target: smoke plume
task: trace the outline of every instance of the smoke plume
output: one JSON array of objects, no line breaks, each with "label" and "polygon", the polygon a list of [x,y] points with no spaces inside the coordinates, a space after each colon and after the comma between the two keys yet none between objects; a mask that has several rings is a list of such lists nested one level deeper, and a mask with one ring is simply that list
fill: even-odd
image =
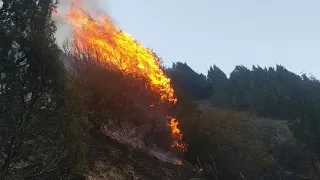
[{"label": "smoke plume", "polygon": [[59,46],[62,46],[69,38],[71,34],[71,26],[67,20],[67,13],[70,12],[72,2],[73,3],[80,3],[84,5],[88,9],[96,14],[101,15],[107,15],[107,14],[106,10],[101,8],[101,4],[100,0],[60,0],[59,5],[58,3],[57,13],[53,14],[53,20],[56,21],[57,28],[56,37],[57,42]]}]

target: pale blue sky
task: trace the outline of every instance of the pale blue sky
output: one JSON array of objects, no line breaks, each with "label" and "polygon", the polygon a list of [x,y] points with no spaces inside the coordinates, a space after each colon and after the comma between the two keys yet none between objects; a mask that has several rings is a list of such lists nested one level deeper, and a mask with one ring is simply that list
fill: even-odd
[{"label": "pale blue sky", "polygon": [[138,41],[154,50],[163,60],[166,66],[171,66],[172,62],[180,61],[186,62],[197,72],[206,73],[210,65],[215,64],[228,74],[232,71],[235,65],[241,64],[250,67],[255,64],[266,66],[281,64],[290,70],[299,74],[304,71],[320,78],[320,0],[102,0],[102,6],[122,29],[133,35]]}]

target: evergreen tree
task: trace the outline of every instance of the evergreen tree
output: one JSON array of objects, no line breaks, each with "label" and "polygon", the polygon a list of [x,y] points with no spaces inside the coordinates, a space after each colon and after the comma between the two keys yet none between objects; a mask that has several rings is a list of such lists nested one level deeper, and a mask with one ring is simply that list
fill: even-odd
[{"label": "evergreen tree", "polygon": [[185,63],[178,62],[173,64],[172,68],[167,70],[168,72],[169,77],[172,79],[173,83],[174,84],[178,87],[184,90],[186,94],[190,96],[193,100],[201,100],[210,97],[211,93],[211,88],[208,86],[210,85],[207,81],[206,76],[202,74],[198,74]]},{"label": "evergreen tree", "polygon": [[237,109],[242,110],[246,110],[248,109],[250,105],[250,101],[252,97],[251,89],[252,85],[251,72],[250,70],[243,66],[236,66],[234,70],[230,75],[230,84],[229,89],[230,87],[231,106]]},{"label": "evergreen tree", "polygon": [[84,113],[76,113],[73,106],[77,103],[81,107],[80,99],[71,95],[71,89],[67,84],[66,74],[58,56],[60,52],[55,43],[54,35],[56,28],[54,23],[51,19],[52,12],[58,3],[52,0],[4,0],[0,12],[0,123],[0,179],[54,179],[71,176],[79,164],[79,156],[85,148],[81,147],[81,141],[80,137],[84,139],[87,126]]},{"label": "evergreen tree", "polygon": [[228,107],[229,101],[229,80],[225,73],[219,68],[215,65],[212,67],[210,67],[210,68],[207,75],[208,81],[212,87],[212,95],[211,99],[212,103],[213,104],[219,107]]}]

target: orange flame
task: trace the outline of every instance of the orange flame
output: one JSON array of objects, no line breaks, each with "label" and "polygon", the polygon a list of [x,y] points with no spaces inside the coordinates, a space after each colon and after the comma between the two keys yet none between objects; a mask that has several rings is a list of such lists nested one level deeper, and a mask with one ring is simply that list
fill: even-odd
[{"label": "orange flame", "polygon": [[169,125],[171,129],[171,134],[174,139],[175,139],[177,140],[173,142],[172,147],[175,147],[183,151],[186,151],[187,149],[187,145],[183,142],[181,141],[183,137],[183,136],[179,128],[178,129],[178,124],[179,124],[176,118],[168,116],[168,118],[170,121]]},{"label": "orange flame", "polygon": [[[157,92],[162,102],[167,102],[175,104],[177,101],[170,83],[170,79],[166,76],[161,68],[161,64],[159,59],[153,51],[143,46],[134,39],[131,35],[120,30],[117,26],[113,24],[112,20],[107,16],[100,15],[89,13],[82,4],[81,0],[72,0],[71,9],[67,16],[72,28],[72,34],[74,39],[73,44],[73,48],[77,49],[79,52],[86,50],[90,55],[106,64],[112,65],[118,69],[123,73],[133,75],[136,77],[142,77],[148,81],[151,87],[152,91]],[[170,122],[169,125],[171,129],[171,133],[174,140],[172,146],[185,151],[187,146],[182,141],[182,134],[178,128],[178,123],[175,118],[169,117]],[[154,108],[154,104],[150,106]]]}]

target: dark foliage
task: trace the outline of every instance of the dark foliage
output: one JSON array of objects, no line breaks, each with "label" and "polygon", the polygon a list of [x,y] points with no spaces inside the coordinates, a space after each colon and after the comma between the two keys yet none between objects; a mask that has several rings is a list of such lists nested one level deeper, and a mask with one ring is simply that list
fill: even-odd
[{"label": "dark foliage", "polygon": [[[284,166],[302,172],[309,167],[310,162],[314,162],[319,152],[320,144],[320,82],[314,77],[309,77],[305,74],[300,76],[279,65],[275,67],[265,68],[253,66],[251,70],[243,66],[236,66],[229,77],[216,66],[210,67],[206,78],[192,70],[186,63],[175,63],[173,67],[168,70],[175,88],[190,97],[192,101],[199,101],[200,104],[207,103],[215,107],[232,110],[242,111],[259,116],[276,120],[287,120],[294,135],[298,139],[302,142],[301,146],[303,151],[296,147],[291,150],[282,147],[291,145],[281,144],[271,148],[267,142],[265,149],[259,149],[266,152],[257,153],[267,155],[269,150],[278,161],[276,167],[270,167],[263,170],[278,174],[290,173],[282,169],[280,173],[275,169],[280,169]],[[241,118],[232,116],[216,117],[224,111],[219,111],[213,112],[209,117],[205,115],[206,110],[195,117],[191,115],[196,111],[183,107],[184,112],[181,116],[181,126],[185,133],[185,138],[189,145],[189,150],[187,159],[193,161],[196,156],[206,156],[209,152],[214,155],[221,154],[213,147],[223,143],[229,143],[240,136],[236,134],[237,130],[230,132],[233,138],[218,142],[220,136],[229,131],[223,130],[219,131],[218,129],[221,125],[225,125],[230,128],[241,126]],[[220,163],[225,164],[228,158],[232,156],[232,152],[225,152],[216,158]],[[210,145],[207,135],[217,133],[212,139],[215,142]],[[203,129],[204,124],[213,126],[212,130]],[[248,162],[255,164],[255,162],[245,160],[242,162],[242,166]],[[281,149],[282,154],[277,153],[273,148],[277,149]],[[235,122],[229,123],[230,119],[235,119],[239,124]],[[249,174],[249,163],[246,170]],[[234,156],[238,161],[242,158]],[[232,145],[233,148],[239,149],[239,147]],[[249,125],[242,130],[249,129]],[[258,134],[251,130],[251,134]],[[260,157],[250,154],[255,158]],[[227,166],[231,168],[232,163]],[[256,164],[256,168],[261,167]],[[218,121],[223,124],[217,124]],[[251,119],[248,115],[247,119]],[[208,118],[207,122],[204,118]],[[252,151],[248,150],[245,153]]]},{"label": "dark foliage", "polygon": [[195,100],[198,100],[209,97],[211,93],[210,86],[205,75],[196,73],[196,72],[191,69],[186,63],[182,63],[178,62],[173,64],[172,68],[168,69],[167,72],[168,76],[172,79],[173,83],[174,84],[175,84],[182,89],[183,89],[188,96]]},{"label": "dark foliage", "polygon": [[51,179],[70,178],[77,172],[82,171],[85,164],[86,143],[88,126],[85,112],[81,104],[81,97],[68,82],[68,77],[59,58],[59,50],[55,43],[54,33],[56,28],[54,23],[51,19],[51,14],[57,3],[51,0],[31,0],[27,1],[17,0],[5,0],[0,10],[0,125],[0,179]]},{"label": "dark foliage", "polygon": [[305,75],[299,76],[289,71],[281,65],[277,65],[276,68],[263,68],[254,66],[251,70],[243,66],[236,66],[229,78],[216,66],[210,67],[206,78],[202,75],[195,72],[186,64],[180,63],[176,63],[169,71],[170,76],[174,84],[181,89],[194,100],[201,100],[210,98],[212,104],[216,107],[221,107],[250,112],[260,116],[276,119],[291,120],[292,124],[292,128],[298,138],[302,139],[313,148],[320,148],[320,83],[316,78]]}]

